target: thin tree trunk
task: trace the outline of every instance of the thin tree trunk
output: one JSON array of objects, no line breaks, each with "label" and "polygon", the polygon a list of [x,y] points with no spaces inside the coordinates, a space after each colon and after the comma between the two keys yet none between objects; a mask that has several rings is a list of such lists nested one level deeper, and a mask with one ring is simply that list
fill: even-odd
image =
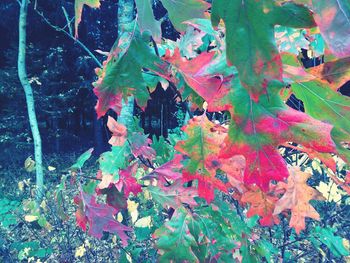
[{"label": "thin tree trunk", "polygon": [[[134,0],[119,0],[118,3],[118,37],[120,37],[123,32],[126,31],[131,31],[133,27],[134,13]],[[118,115],[118,122],[123,124],[127,127],[130,127],[130,125],[133,121],[134,105],[134,97],[132,96],[131,95],[126,103],[123,99],[122,103],[122,107],[121,112],[119,117]]]},{"label": "thin tree trunk", "polygon": [[18,63],[18,75],[23,88],[25,93],[28,115],[32,134],[34,143],[34,148],[36,167],[36,184],[37,188],[36,197],[39,202],[44,195],[44,178],[42,158],[42,151],[41,138],[36,117],[34,100],[33,91],[31,86],[28,80],[26,69],[26,28],[27,18],[28,0],[22,0],[20,6],[19,29],[19,40]]}]

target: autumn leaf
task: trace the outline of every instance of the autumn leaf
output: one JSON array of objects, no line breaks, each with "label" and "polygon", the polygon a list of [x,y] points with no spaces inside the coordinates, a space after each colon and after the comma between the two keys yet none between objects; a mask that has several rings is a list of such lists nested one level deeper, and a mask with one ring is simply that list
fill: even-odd
[{"label": "autumn leaf", "polygon": [[147,89],[145,80],[142,73],[144,69],[155,72],[161,76],[167,76],[168,65],[157,56],[148,44],[142,37],[135,27],[132,32],[123,32],[116,42],[109,54],[108,58],[103,64],[103,68],[97,70],[98,79],[94,84],[94,91],[98,99],[96,106],[96,110],[98,117],[102,116],[110,109],[114,110],[117,114],[120,114],[121,106],[121,101],[131,95],[134,96],[140,107],[144,107],[149,97],[149,93]]},{"label": "autumn leaf", "polygon": [[196,116],[190,120],[187,125],[181,129],[188,135],[188,139],[183,141],[179,141],[176,145],[175,149],[183,154],[187,155],[190,159],[186,167],[185,168],[189,170],[189,172],[193,173],[197,172],[204,175],[208,175],[213,176],[217,167],[215,167],[215,162],[217,162],[215,156],[220,151],[220,147],[226,135],[226,133],[215,132],[216,125],[210,121],[205,114],[200,116]]},{"label": "autumn leaf", "polygon": [[98,189],[101,190],[110,188],[113,185],[121,194],[127,198],[128,197],[130,193],[132,193],[136,196],[138,193],[142,191],[141,189],[141,185],[139,185],[133,175],[136,173],[138,167],[138,163],[134,163],[127,167],[128,168],[118,170],[118,174],[115,175],[111,174],[103,174],[100,170],[99,173],[99,179],[101,179],[101,181],[98,185]]},{"label": "autumn leaf", "polygon": [[328,87],[334,91],[336,91],[344,84],[350,79],[350,57],[346,57],[340,59],[326,62],[316,67],[313,67],[307,70],[307,73],[315,77],[314,78],[328,86]]},{"label": "autumn leaf", "polygon": [[[175,49],[174,53],[171,57],[168,50],[164,59],[171,64],[184,79],[187,84],[190,87],[208,103],[211,111],[217,110],[217,108],[212,107],[215,102],[218,101],[228,94],[230,90],[228,87],[229,81],[232,77],[232,75],[228,76],[224,76],[225,72],[218,72],[216,73],[208,72],[212,66],[216,66],[217,60],[215,59],[216,53],[214,52],[204,52],[199,55],[191,60],[187,60],[185,57],[181,57],[179,49]],[[230,107],[228,105],[224,105],[220,110],[228,109]]]},{"label": "autumn leaf", "polygon": [[257,187],[252,187],[242,195],[241,202],[251,204],[248,211],[246,216],[251,217],[258,214],[261,218],[259,221],[262,226],[271,226],[274,224],[278,224],[279,220],[277,216],[273,214],[275,208],[275,204],[278,199],[279,198],[270,193],[266,193],[262,191]]},{"label": "autumn leaf", "polygon": [[106,195],[106,203],[110,206],[114,208],[118,211],[127,207],[127,199],[123,192],[118,191],[118,190],[114,184],[113,184],[106,188],[101,189],[97,188],[96,191],[98,195],[102,195],[100,194]]},{"label": "autumn leaf", "polygon": [[137,181],[134,176],[136,173],[138,166],[136,162],[125,169],[120,170],[119,173],[119,179],[115,184],[116,188],[121,192],[123,190],[125,198],[126,197],[128,197],[130,193],[133,193],[135,196],[142,191],[141,186],[141,185],[137,183]]},{"label": "autumn leaf", "polygon": [[169,262],[175,259],[179,262],[200,262],[196,256],[193,251],[193,248],[197,246],[196,238],[190,233],[189,226],[193,220],[191,216],[186,210],[185,208],[180,208],[175,211],[170,221],[166,222],[163,226],[156,230],[154,234],[153,233],[153,238],[156,239],[156,247],[161,251],[160,262]]},{"label": "autumn leaf", "polygon": [[127,134],[127,130],[125,126],[124,125],[119,123],[116,121],[110,116],[108,116],[107,126],[110,131],[112,132],[112,136],[108,142],[110,144],[113,146],[121,146],[125,143]]},{"label": "autumn leaf", "polygon": [[277,215],[286,210],[291,210],[291,217],[289,225],[294,228],[297,234],[300,234],[300,231],[305,229],[305,218],[308,217],[316,220],[320,220],[320,216],[318,213],[310,203],[309,204],[310,200],[323,200],[319,192],[313,188],[307,185],[307,181],[311,174],[301,171],[299,167],[291,167],[289,170],[290,174],[284,195],[276,202],[275,207],[273,214]]},{"label": "autumn leaf", "polygon": [[121,238],[123,245],[126,246],[128,241],[128,237],[125,232],[133,230],[131,228],[121,224],[113,217],[118,211],[114,208],[105,204],[96,203],[96,197],[93,195],[89,195],[80,190],[79,196],[76,196],[74,200],[78,207],[76,214],[77,223],[85,232],[88,224],[89,226],[89,234],[100,239],[102,236],[104,231],[116,234],[117,236]]},{"label": "autumn leaf", "polygon": [[160,166],[156,168],[150,173],[141,179],[144,180],[152,180],[156,179],[158,182],[158,186],[162,187],[170,181],[176,181],[182,178],[181,168],[182,170],[183,166],[184,165],[180,162],[183,161],[183,155],[177,154],[176,154],[173,159]]},{"label": "autumn leaf", "polygon": [[161,0],[163,6],[167,9],[170,20],[176,29],[180,32],[186,31],[186,25],[182,22],[195,18],[205,18],[205,12],[211,5],[202,0]]},{"label": "autumn leaf", "polygon": [[229,128],[228,136],[225,140],[223,146],[220,151],[219,158],[229,158],[235,155],[243,155],[246,160],[246,168],[244,174],[244,182],[248,184],[256,184],[265,191],[267,191],[271,180],[280,181],[288,177],[288,172],[285,161],[282,157],[277,149],[278,146],[287,142],[294,142],[319,152],[330,153],[336,153],[336,146],[331,136],[332,126],[312,118],[305,113],[299,112],[287,107],[283,102],[276,91],[277,87],[275,87],[275,92],[271,94],[269,98],[262,97],[257,104],[251,99],[246,89],[236,86],[234,91],[235,95],[231,99],[231,103],[236,106],[232,112],[232,121]]},{"label": "autumn leaf", "polygon": [[154,149],[149,146],[152,142],[152,140],[148,138],[148,136],[139,132],[134,132],[129,136],[130,146],[132,152],[135,157],[139,157],[147,159],[151,161],[152,160],[156,157],[156,153]]},{"label": "autumn leaf", "polygon": [[136,4],[138,16],[137,15],[137,20],[141,33],[144,31],[148,31],[152,36],[155,41],[159,43],[161,42],[161,21],[157,21],[154,17],[154,16],[152,8],[152,2],[154,1],[148,0],[136,0],[135,2]]},{"label": "autumn leaf", "polygon": [[312,8],[315,13],[314,17],[317,24],[320,29],[322,35],[332,52],[334,54],[338,57],[345,57],[350,55],[350,5],[349,1],[345,0],[312,0]]},{"label": "autumn leaf", "polygon": [[100,0],[75,0],[75,38],[78,38],[78,26],[81,21],[82,13],[84,5],[87,5],[92,8],[99,8],[100,6]]},{"label": "autumn leaf", "polygon": [[219,180],[215,178],[215,174],[220,165],[219,159],[216,157],[220,151],[222,143],[227,133],[218,132],[215,124],[209,121],[205,114],[200,116],[196,116],[189,121],[187,125],[182,128],[188,136],[188,139],[184,141],[179,141],[176,145],[175,149],[189,157],[189,159],[182,173],[183,175],[183,182],[186,182],[194,180],[198,180],[198,192],[199,196],[204,198],[210,203],[214,198],[214,189],[217,188],[223,191],[227,190],[223,183]]},{"label": "autumn leaf", "polygon": [[147,188],[152,197],[156,202],[160,204],[165,208],[171,207],[175,209],[179,207],[184,203],[192,206],[196,206],[197,202],[193,198],[199,195],[198,194],[196,189],[192,187],[184,187],[182,181],[176,181],[176,182],[166,187],[150,186]]},{"label": "autumn leaf", "polygon": [[[214,27],[218,25],[221,19],[225,22],[226,30],[226,50],[228,62],[237,68],[243,86],[248,90],[249,94],[254,101],[258,101],[260,96],[268,93],[267,87],[270,81],[282,81],[282,63],[274,37],[274,25],[301,28],[315,27],[315,23],[310,10],[304,6],[295,4],[291,2],[287,2],[283,4],[278,4],[274,0],[262,1],[256,1],[252,0],[244,1],[218,0],[213,0],[211,19]],[[299,19],[295,19],[296,15]]]},{"label": "autumn leaf", "polygon": [[223,192],[227,193],[227,187],[222,181],[217,178],[209,176],[203,176],[202,174],[196,173],[193,174],[184,169],[183,174],[183,182],[190,182],[196,180],[198,181],[197,186],[198,192],[198,196],[205,199],[208,203],[212,202],[214,200],[215,196],[215,189],[217,189]]}]

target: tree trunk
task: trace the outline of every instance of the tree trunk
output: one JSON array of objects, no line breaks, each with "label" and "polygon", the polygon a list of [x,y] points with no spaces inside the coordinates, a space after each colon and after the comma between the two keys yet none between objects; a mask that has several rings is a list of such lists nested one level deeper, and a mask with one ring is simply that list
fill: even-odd
[{"label": "tree trunk", "polygon": [[[134,15],[134,0],[119,0],[118,3],[118,37],[120,37],[123,32],[126,31],[130,31],[133,29],[134,23],[133,25]],[[119,117],[118,115],[118,122],[123,124],[127,127],[130,127],[130,125],[133,121],[134,107],[134,97],[132,96],[131,95],[126,103],[123,99],[122,104],[122,109],[120,115]]]},{"label": "tree trunk", "polygon": [[34,156],[36,164],[36,184],[37,188],[36,197],[37,201],[40,201],[44,195],[44,178],[42,158],[42,151],[41,138],[36,117],[34,100],[33,91],[31,86],[28,80],[26,69],[26,31],[28,0],[22,0],[20,7],[19,28],[19,40],[18,63],[18,75],[23,88],[25,93],[28,115],[32,134],[34,143]]}]

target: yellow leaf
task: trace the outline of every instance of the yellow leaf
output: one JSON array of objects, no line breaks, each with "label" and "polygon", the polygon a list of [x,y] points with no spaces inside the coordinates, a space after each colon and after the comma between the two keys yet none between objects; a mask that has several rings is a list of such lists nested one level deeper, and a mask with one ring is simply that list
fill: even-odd
[{"label": "yellow leaf", "polygon": [[24,183],[25,182],[21,181],[19,182],[18,183],[18,187],[21,192],[24,190]]},{"label": "yellow leaf", "polygon": [[24,163],[24,167],[27,172],[31,172],[35,170],[35,162],[31,157],[30,155],[25,161]]},{"label": "yellow leaf", "polygon": [[146,199],[147,200],[151,199],[151,196],[149,191],[148,190],[144,190],[143,192],[145,200]]},{"label": "yellow leaf", "polygon": [[138,217],[138,212],[137,207],[138,209],[139,204],[134,201],[132,201],[128,199],[127,202],[127,208],[131,216],[132,222],[132,224],[133,222],[134,224]]},{"label": "yellow leaf", "polygon": [[319,186],[316,187],[316,189],[320,191],[325,198],[329,201],[340,202],[343,195],[347,194],[346,193],[338,188],[336,184],[332,182],[330,182],[327,184],[323,182],[320,182]]},{"label": "yellow leaf", "polygon": [[23,250],[23,252],[24,256],[28,256],[31,249],[30,247],[25,247]]},{"label": "yellow leaf", "polygon": [[29,222],[33,222],[37,220],[38,218],[38,216],[30,215],[26,215],[24,219],[25,219],[25,221]]},{"label": "yellow leaf", "polygon": [[313,160],[311,164],[312,168],[319,173],[322,174],[322,170],[320,162],[319,162],[315,160]]},{"label": "yellow leaf", "polygon": [[123,220],[123,215],[119,212],[117,215],[117,220],[118,222],[122,222]]},{"label": "yellow leaf", "polygon": [[83,245],[79,246],[81,247],[76,248],[75,254],[75,258],[78,258],[83,257],[86,251],[85,246]]},{"label": "yellow leaf", "polygon": [[46,202],[47,201],[43,200],[40,205],[41,209],[42,207],[45,212],[47,211],[47,207]]},{"label": "yellow leaf", "polygon": [[48,166],[48,170],[51,171],[57,170],[56,169],[56,167],[50,166]]},{"label": "yellow leaf", "polygon": [[136,227],[149,227],[149,229],[152,225],[152,223],[151,216],[148,216],[141,218],[136,221],[135,226]]}]

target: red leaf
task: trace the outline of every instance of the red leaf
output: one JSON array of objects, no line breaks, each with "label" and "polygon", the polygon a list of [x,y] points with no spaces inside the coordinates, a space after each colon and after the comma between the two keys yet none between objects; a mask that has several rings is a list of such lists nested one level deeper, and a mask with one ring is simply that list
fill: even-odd
[{"label": "red leaf", "polygon": [[136,163],[127,168],[119,171],[119,181],[115,183],[116,188],[121,192],[123,188],[124,193],[124,197],[128,197],[131,191],[135,196],[139,193],[142,192],[141,185],[138,184],[136,179],[132,175],[136,173],[138,167]]},{"label": "red leaf", "polygon": [[122,224],[115,220],[114,216],[118,211],[114,208],[105,204],[96,203],[95,196],[89,195],[80,190],[80,196],[75,198],[75,202],[79,204],[79,207],[76,213],[77,223],[85,232],[87,223],[89,224],[89,234],[98,238],[102,237],[104,231],[117,234],[121,239],[124,246],[128,245],[127,244],[128,237],[125,232],[128,231],[132,231],[132,229]]},{"label": "red leaf", "polygon": [[244,182],[248,184],[256,184],[262,189],[266,191],[268,190],[270,181],[273,180],[280,181],[288,177],[289,174],[284,160],[276,148],[270,145],[264,145],[259,148],[255,148],[246,144],[240,143],[230,143],[224,151],[219,157],[227,158],[239,154],[244,156],[246,160],[246,168],[244,174]]},{"label": "red leaf", "polygon": [[332,125],[314,119],[304,113],[288,108],[280,102],[280,97],[273,95],[267,99],[263,97],[259,103],[254,103],[243,89],[237,89],[234,96],[239,96],[233,101],[237,104],[232,113],[233,119],[229,132],[229,136],[225,141],[225,146],[223,147],[219,156],[221,158],[227,158],[237,155],[243,155],[246,159],[246,167],[244,175],[244,182],[248,184],[252,184],[256,183],[262,190],[267,191],[271,180],[281,181],[288,177],[289,174],[284,160],[278,150],[278,146],[289,142],[293,142],[322,153],[336,153],[336,149],[335,144],[331,136]]},{"label": "red leaf", "polygon": [[112,185],[107,188],[101,189],[96,189],[97,195],[104,194],[106,195],[106,202],[108,205],[113,207],[119,211],[122,209],[126,209],[127,207],[127,197],[114,186],[116,185]]},{"label": "red leaf", "polygon": [[130,139],[131,145],[131,150],[134,156],[136,157],[140,156],[149,160],[153,160],[156,156],[156,153],[154,149],[149,146],[151,143],[151,139],[148,138],[147,135],[143,134],[139,132],[135,132],[131,135]]},{"label": "red leaf", "polygon": [[227,192],[227,188],[225,184],[217,178],[209,176],[205,176],[198,174],[192,174],[188,171],[187,170],[183,170],[183,182],[187,182],[195,180],[199,181],[198,182],[198,196],[205,199],[208,203],[212,202],[214,199],[214,189],[218,189],[224,192]]},{"label": "red leaf", "polygon": [[206,69],[212,62],[216,52],[204,52],[199,55],[195,58],[191,60],[181,57],[179,49],[175,49],[173,56],[170,57],[170,53],[168,49],[165,58],[168,62],[172,64],[184,78],[187,84],[199,95],[207,102],[211,111],[228,109],[230,107],[228,105],[224,106],[219,105],[219,101],[225,96],[229,93],[230,89],[228,84],[230,77],[224,79],[223,75],[217,74],[215,75],[206,73]]},{"label": "red leaf", "polygon": [[100,92],[98,88],[94,88],[94,92],[98,99],[95,109],[97,114],[98,119],[99,118],[105,115],[108,110],[110,109],[114,110],[119,116],[122,106],[122,93],[117,93],[117,94],[105,92]]},{"label": "red leaf", "polygon": [[159,180],[158,186],[162,187],[170,181],[168,180],[175,181],[176,181],[182,178],[182,175],[180,171],[183,167],[182,163],[181,162],[183,159],[183,155],[177,154],[176,154],[173,159],[162,165],[153,170],[151,173],[141,179],[143,180],[147,180],[155,178],[155,179]]}]

